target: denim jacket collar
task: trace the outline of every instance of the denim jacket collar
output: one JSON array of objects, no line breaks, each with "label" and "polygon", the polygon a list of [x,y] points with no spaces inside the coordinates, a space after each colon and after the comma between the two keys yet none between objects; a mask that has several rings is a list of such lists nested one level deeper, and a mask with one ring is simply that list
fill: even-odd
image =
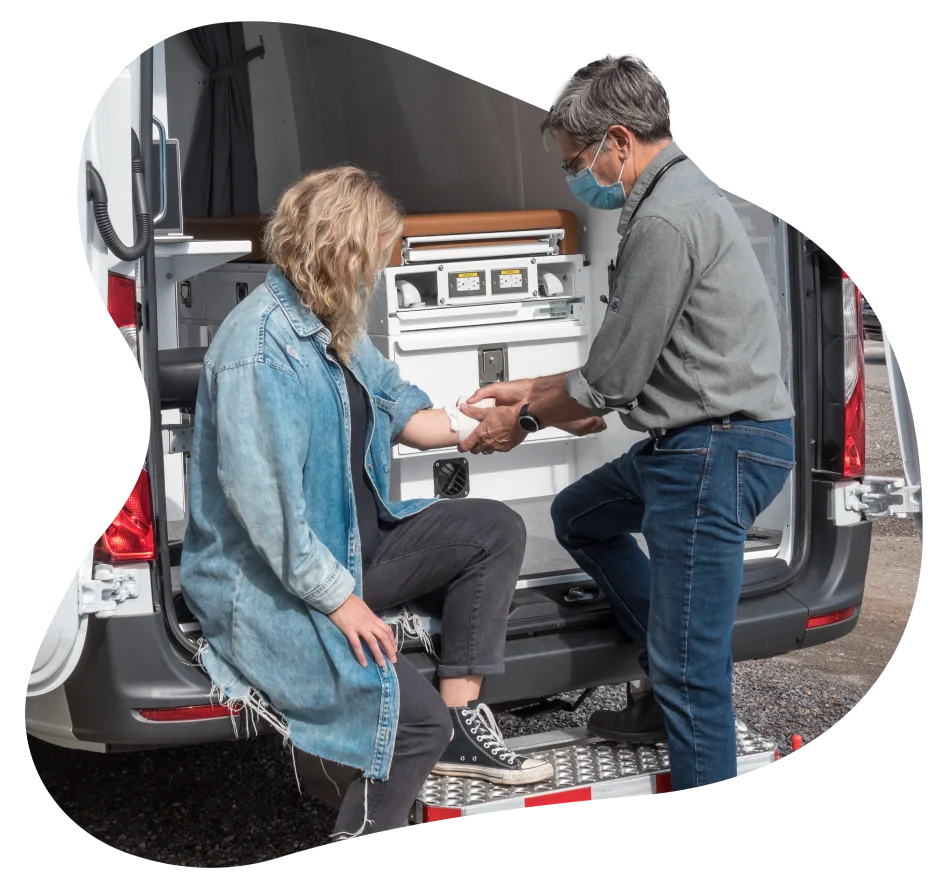
[{"label": "denim jacket collar", "polygon": [[319,319],[301,301],[293,285],[281,272],[277,267],[273,267],[268,274],[266,281],[269,289],[281,307],[292,328],[299,337],[312,337],[320,333],[325,342],[329,344],[331,337],[330,333]]}]

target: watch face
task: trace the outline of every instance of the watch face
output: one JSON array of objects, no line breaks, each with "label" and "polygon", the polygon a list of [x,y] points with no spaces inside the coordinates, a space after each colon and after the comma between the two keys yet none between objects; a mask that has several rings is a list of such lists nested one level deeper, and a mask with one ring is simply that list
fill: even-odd
[{"label": "watch face", "polygon": [[519,418],[519,424],[524,431],[533,432],[538,429],[538,424],[535,418],[529,414],[522,414]]}]

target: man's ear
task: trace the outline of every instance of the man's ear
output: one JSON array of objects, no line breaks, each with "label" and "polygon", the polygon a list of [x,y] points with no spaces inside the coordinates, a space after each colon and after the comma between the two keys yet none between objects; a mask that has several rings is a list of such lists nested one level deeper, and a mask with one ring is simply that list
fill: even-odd
[{"label": "man's ear", "polygon": [[620,157],[624,160],[630,158],[634,144],[634,135],[630,130],[621,125],[612,125],[607,131],[607,140],[612,140]]}]

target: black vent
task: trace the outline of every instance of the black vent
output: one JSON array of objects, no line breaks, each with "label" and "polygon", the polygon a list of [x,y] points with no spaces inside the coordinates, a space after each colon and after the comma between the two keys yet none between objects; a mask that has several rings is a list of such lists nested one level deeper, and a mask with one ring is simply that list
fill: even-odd
[{"label": "black vent", "polygon": [[468,463],[465,458],[435,460],[434,471],[435,496],[439,498],[447,498],[452,499],[466,497],[469,492],[469,476]]}]

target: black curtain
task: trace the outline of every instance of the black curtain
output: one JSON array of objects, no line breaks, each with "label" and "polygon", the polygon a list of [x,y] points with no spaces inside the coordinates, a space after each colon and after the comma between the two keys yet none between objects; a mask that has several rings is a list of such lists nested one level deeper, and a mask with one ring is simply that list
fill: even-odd
[{"label": "black curtain", "polygon": [[210,81],[204,92],[187,153],[183,183],[184,214],[192,218],[259,214],[257,171],[248,67],[248,62],[265,54],[262,46],[246,52],[243,25],[239,21],[198,27],[187,32],[199,56],[210,72]]}]

